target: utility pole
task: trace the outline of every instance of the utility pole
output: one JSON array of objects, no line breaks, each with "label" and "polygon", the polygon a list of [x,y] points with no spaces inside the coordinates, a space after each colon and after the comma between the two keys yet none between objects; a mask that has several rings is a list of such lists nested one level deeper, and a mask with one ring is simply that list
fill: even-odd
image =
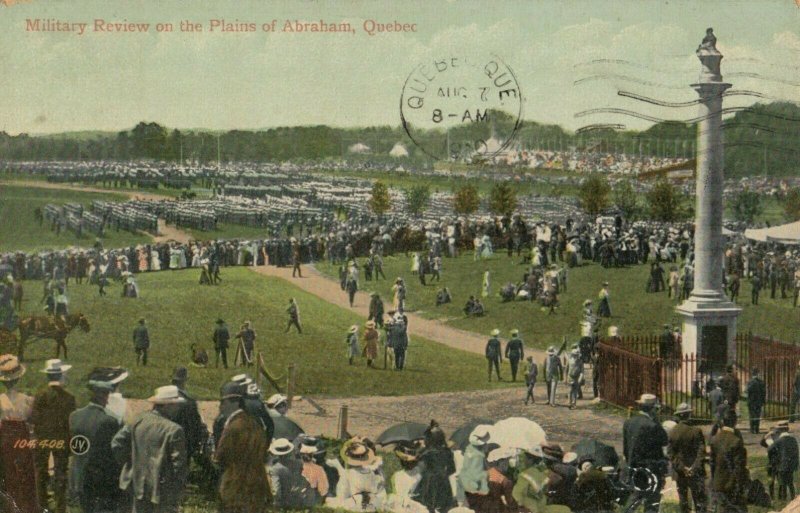
[{"label": "utility pole", "polygon": [[218,168],[218,172],[221,168],[221,149],[220,134],[218,134],[217,137],[217,152]]}]

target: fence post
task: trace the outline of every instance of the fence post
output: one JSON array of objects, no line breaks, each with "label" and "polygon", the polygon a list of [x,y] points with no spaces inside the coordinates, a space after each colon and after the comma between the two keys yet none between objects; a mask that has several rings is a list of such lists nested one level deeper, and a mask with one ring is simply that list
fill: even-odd
[{"label": "fence post", "polygon": [[347,429],[348,425],[348,406],[342,405],[340,408],[337,429],[337,438],[341,440],[348,438],[348,433]]},{"label": "fence post", "polygon": [[289,408],[291,408],[295,385],[295,364],[288,364],[287,381],[287,404]]},{"label": "fence post", "polygon": [[261,372],[261,352],[257,350],[255,359],[256,365],[256,376],[255,378],[257,387],[261,390],[261,378],[262,380]]}]

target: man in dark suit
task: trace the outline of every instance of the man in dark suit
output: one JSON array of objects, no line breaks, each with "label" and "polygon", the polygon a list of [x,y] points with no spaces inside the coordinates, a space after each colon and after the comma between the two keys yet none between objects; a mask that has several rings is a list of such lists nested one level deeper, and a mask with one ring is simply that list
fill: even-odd
[{"label": "man in dark suit", "polygon": [[776,434],[774,443],[768,448],[768,457],[778,482],[778,499],[792,501],[795,495],[794,478],[794,474],[798,469],[800,461],[800,453],[796,438],[789,433],[789,425],[788,421],[780,421],[775,428]]},{"label": "man in dark suit", "polygon": [[646,468],[654,474],[658,481],[654,490],[643,492],[645,501],[644,507],[646,513],[657,513],[660,507],[661,495],[667,470],[667,462],[664,455],[663,448],[668,445],[668,438],[664,429],[655,419],[658,406],[657,396],[650,394],[642,394],[637,402],[640,411],[625,421],[623,428],[623,453],[629,465],[634,468]]},{"label": "man in dark suit", "polygon": [[183,428],[185,432],[187,452],[186,450],[187,460],[190,462],[195,453],[201,450],[208,437],[208,432],[206,427],[203,423],[199,413],[197,402],[185,391],[185,386],[188,379],[188,370],[184,367],[176,368],[171,382],[177,387],[180,395],[185,401],[179,404],[178,410],[175,417],[171,419]]},{"label": "man in dark suit", "polygon": [[516,381],[519,363],[524,357],[524,346],[523,342],[519,337],[519,330],[514,328],[511,332],[511,338],[507,344],[505,350],[505,357],[509,360],[511,368],[512,381]]},{"label": "man in dark suit", "polygon": [[217,325],[213,334],[213,339],[215,354],[215,367],[219,366],[220,357],[224,368],[228,369],[227,358],[227,350],[229,346],[230,333],[223,319],[218,319],[216,322]]},{"label": "man in dark suit", "polygon": [[711,470],[712,474],[711,487],[718,512],[746,513],[746,501],[749,482],[747,467],[747,453],[740,433],[735,428],[737,418],[734,410],[728,410],[723,420],[723,426],[712,438],[710,442],[711,454]]},{"label": "man in dark suit", "polygon": [[66,513],[67,505],[67,487],[70,438],[69,425],[69,417],[76,408],[75,397],[64,389],[64,375],[72,366],[62,364],[61,360],[53,359],[46,362],[45,370],[41,371],[47,374],[48,386],[35,394],[31,417],[35,436],[41,443],[35,452],[35,459],[37,490],[40,505],[49,510],[48,503],[49,460],[52,453],[54,465],[53,491],[55,502],[54,513]]},{"label": "man in dark suit", "polygon": [[734,373],[734,366],[729,364],[726,368],[726,372],[720,379],[719,384],[725,400],[730,407],[735,410],[737,404],[740,398],[740,383],[738,378]]},{"label": "man in dark suit", "polygon": [[680,403],[675,412],[677,425],[673,427],[668,436],[669,442],[668,454],[672,465],[672,475],[677,487],[681,512],[688,513],[691,509],[689,501],[689,491],[691,491],[695,512],[706,512],[707,500],[705,488],[705,475],[704,458],[706,453],[705,448],[705,441],[702,431],[697,427],[688,424],[693,409],[686,403]]},{"label": "man in dark suit", "polygon": [[141,318],[133,332],[133,339],[134,347],[137,357],[137,365],[140,364],[146,366],[148,359],[148,352],[150,345],[149,333],[145,323],[145,319]]},{"label": "man in dark suit", "polygon": [[114,389],[114,385],[107,382],[90,380],[88,386],[92,395],[88,405],[72,413],[69,418],[70,435],[78,440],[86,439],[87,452],[76,451],[73,457],[72,476],[79,494],[79,502],[84,513],[93,513],[99,511],[116,511],[120,501],[121,495],[118,484],[120,469],[113,456],[111,448],[111,440],[121,427],[117,419],[107,413],[105,409],[109,395]]},{"label": "man in dark suit", "polygon": [[759,375],[759,369],[753,368],[751,372],[751,378],[746,387],[746,391],[748,399],[748,406],[750,422],[750,432],[754,434],[758,434],[760,429],[760,423],[762,411],[766,401],[766,387],[764,381]]}]

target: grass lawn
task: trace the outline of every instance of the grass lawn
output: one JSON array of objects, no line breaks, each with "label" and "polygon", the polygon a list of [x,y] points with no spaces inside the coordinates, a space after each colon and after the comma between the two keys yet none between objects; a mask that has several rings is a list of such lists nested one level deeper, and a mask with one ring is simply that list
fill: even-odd
[{"label": "grass lawn", "polygon": [[[285,376],[288,363],[296,364],[297,394],[336,396],[371,395],[400,395],[478,389],[505,385],[486,384],[485,361],[481,356],[445,347],[433,342],[412,338],[407,368],[404,372],[384,371],[367,368],[365,361],[359,357],[351,368],[347,363],[345,337],[349,325],[365,323],[359,316],[315,297],[278,278],[265,277],[243,268],[223,269],[223,283],[215,287],[197,285],[198,270],[170,271],[140,275],[137,279],[141,292],[139,299],[120,298],[120,285],[109,286],[107,296],[100,297],[95,286],[73,284],[69,286],[70,310],[86,314],[91,324],[91,333],[75,331],[68,336],[69,363],[75,366],[70,376],[75,392],[81,393],[88,369],[98,365],[120,365],[133,371],[123,387],[131,397],[145,398],[151,395],[154,388],[168,383],[174,366],[189,364],[191,343],[195,343],[213,353],[211,338],[217,317],[225,318],[233,336],[244,320],[251,320],[257,333],[256,347],[263,353],[268,370],[276,377]],[[216,368],[190,368],[190,390],[200,398],[217,400],[220,386],[239,370]],[[46,359],[54,357],[54,342],[37,340],[29,345],[25,355],[31,370],[23,378],[22,385],[29,389],[42,384],[42,374],[36,372]],[[147,318],[151,339],[150,362],[147,367],[136,368],[132,340],[132,331],[140,317]],[[287,304],[290,297],[298,298],[304,333],[284,335]],[[40,282],[26,282],[25,313],[39,312]],[[230,349],[229,365],[236,351]]]},{"label": "grass lawn", "polygon": [[[505,253],[496,255],[491,259],[474,262],[471,251],[456,259],[444,258],[441,284],[435,282],[423,287],[416,276],[410,273],[411,261],[403,255],[384,258],[384,269],[388,280],[366,282],[361,274],[360,289],[379,292],[388,305],[392,297],[391,287],[397,275],[404,277],[407,285],[407,308],[429,318],[445,319],[452,326],[488,335],[492,328],[499,328],[504,338],[512,328],[519,328],[525,344],[544,349],[551,344],[560,345],[565,335],[571,343],[579,339],[583,300],[589,298],[595,300],[604,280],[610,283],[612,319],[603,319],[603,326],[619,326],[621,334],[659,334],[664,323],[679,324],[681,317],[673,310],[677,303],[669,299],[666,293],[646,293],[645,288],[649,272],[649,265],[606,269],[592,262],[569,270],[567,291],[560,295],[560,307],[553,316],[541,309],[538,303],[522,302],[502,303],[498,293],[504,283],[521,281],[526,267],[516,256],[508,258]],[[792,298],[771,300],[763,290],[759,306],[750,306],[750,284],[744,281],[739,302],[744,309],[738,324],[740,331],[748,331],[790,342],[797,340],[800,324],[800,310],[792,309]],[[490,297],[483,299],[488,314],[481,318],[466,318],[461,311],[470,294],[479,297],[484,270],[489,270],[491,277]],[[452,293],[454,303],[435,307],[436,291],[446,285]],[[320,262],[316,268],[338,280],[338,268]]]},{"label": "grass lawn", "polygon": [[182,228],[182,230],[190,234],[192,238],[198,240],[221,239],[229,240],[230,239],[264,239],[268,238],[268,228],[239,225],[217,222],[217,230],[209,231],[205,231],[188,228]]},{"label": "grass lawn", "polygon": [[[34,218],[34,210],[38,207],[43,209],[46,204],[80,203],[88,207],[93,200],[126,201],[126,197],[120,194],[113,194],[82,192],[7,185],[0,185],[0,248],[0,252],[21,250],[26,251],[49,249],[63,249],[69,246],[91,247],[95,238],[93,234],[86,234],[80,238],[70,230],[63,230],[59,236],[51,229],[46,220],[41,227]],[[117,247],[151,241],[150,236],[122,231],[107,230],[102,240],[105,247]]]}]

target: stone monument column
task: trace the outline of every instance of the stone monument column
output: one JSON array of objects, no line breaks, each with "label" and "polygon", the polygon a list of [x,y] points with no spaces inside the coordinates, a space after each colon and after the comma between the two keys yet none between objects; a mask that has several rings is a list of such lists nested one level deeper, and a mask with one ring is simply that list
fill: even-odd
[{"label": "stone monument column", "polygon": [[691,85],[700,96],[699,115],[702,119],[697,127],[696,183],[696,202],[694,246],[694,288],[689,299],[676,308],[683,317],[683,355],[694,354],[706,361],[716,375],[728,363],[734,362],[736,357],[736,321],[741,309],[729,301],[723,289],[723,275],[724,243],[722,234],[723,204],[724,159],[722,135],[722,95],[732,85],[721,80],[720,63],[723,56],[716,48],[716,39],[710,27],[696,53],[701,63],[701,72],[698,82]]}]

